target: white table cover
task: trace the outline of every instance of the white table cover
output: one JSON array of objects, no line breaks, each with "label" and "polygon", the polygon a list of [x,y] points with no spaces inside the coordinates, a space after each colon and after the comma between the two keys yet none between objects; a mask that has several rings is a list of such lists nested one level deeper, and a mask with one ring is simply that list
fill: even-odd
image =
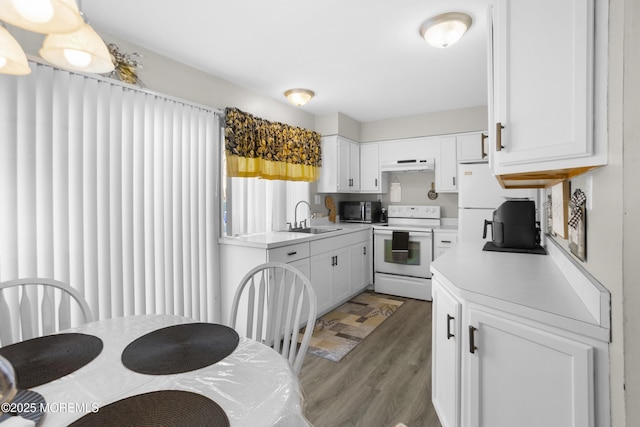
[{"label": "white table cover", "polygon": [[[184,390],[202,394],[212,399],[224,409],[232,427],[280,426],[285,427],[311,426],[303,415],[303,393],[298,379],[284,358],[272,349],[258,342],[242,337],[236,350],[220,362],[198,370],[179,374],[165,375],[149,375],[132,372],[121,364],[121,354],[127,345],[144,334],[164,327],[195,321],[184,317],[165,315],[144,315],[109,319],[94,322],[63,332],[76,332],[94,335],[103,340],[104,348],[100,355],[87,365],[69,375],[32,389],[43,395],[50,409],[38,424],[42,427],[67,425],[91,411],[92,406],[104,406],[124,398],[157,390]],[[77,408],[88,412],[72,412],[72,408]]]}]

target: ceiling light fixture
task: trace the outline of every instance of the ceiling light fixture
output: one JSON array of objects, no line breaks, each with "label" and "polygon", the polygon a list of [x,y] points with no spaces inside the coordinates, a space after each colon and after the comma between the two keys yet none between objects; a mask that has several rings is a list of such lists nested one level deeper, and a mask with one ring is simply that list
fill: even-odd
[{"label": "ceiling light fixture", "polygon": [[310,90],[306,89],[291,89],[284,92],[285,97],[287,98],[290,103],[299,107],[305,104],[314,96],[314,92]]},{"label": "ceiling light fixture", "polygon": [[4,74],[19,75],[28,75],[31,71],[26,56],[23,50],[15,39],[4,26],[0,25],[0,73]]},{"label": "ceiling light fixture", "polygon": [[449,47],[459,41],[472,25],[472,18],[468,14],[457,12],[449,12],[431,18],[424,22],[420,28],[420,34],[432,47],[443,48]]},{"label": "ceiling light fixture", "polygon": [[63,33],[77,30],[83,25],[83,20],[80,14],[75,0],[0,0],[0,20],[4,21],[17,27],[31,31],[45,34],[52,33]]},{"label": "ceiling light fixture", "polygon": [[80,29],[74,32],[63,34],[49,34],[45,39],[39,53],[44,59],[53,64],[64,68],[83,72],[100,73],[106,73],[111,72],[114,68],[110,53],[104,42],[88,23],[85,22]]}]

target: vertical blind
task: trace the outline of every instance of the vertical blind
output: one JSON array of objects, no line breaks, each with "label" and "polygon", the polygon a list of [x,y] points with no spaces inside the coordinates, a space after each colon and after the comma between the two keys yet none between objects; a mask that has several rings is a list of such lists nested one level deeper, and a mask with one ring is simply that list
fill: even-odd
[{"label": "vertical blind", "polygon": [[84,295],[96,319],[147,313],[162,313],[183,315],[203,321],[219,321],[219,262],[217,241],[220,219],[217,199],[220,129],[216,115],[211,110],[95,78],[79,75],[32,63],[30,76],[0,76],[0,281],[28,277],[48,277],[68,283]]}]

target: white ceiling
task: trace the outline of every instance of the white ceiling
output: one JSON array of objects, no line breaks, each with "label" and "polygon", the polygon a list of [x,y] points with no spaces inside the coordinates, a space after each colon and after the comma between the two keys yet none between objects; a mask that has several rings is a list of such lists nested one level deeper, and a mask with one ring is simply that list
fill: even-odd
[{"label": "white ceiling", "polygon": [[[287,88],[301,87],[311,89],[317,94],[303,109],[316,115],[341,112],[361,122],[439,111],[486,105],[486,13],[488,0],[299,0],[232,0],[222,1],[200,0],[95,0],[83,2],[82,9],[92,25],[99,31],[130,42],[269,97],[286,103],[283,93]],[[447,49],[432,48],[419,36],[419,26],[428,18],[447,11],[462,11],[472,15],[472,28],[459,43]]]}]

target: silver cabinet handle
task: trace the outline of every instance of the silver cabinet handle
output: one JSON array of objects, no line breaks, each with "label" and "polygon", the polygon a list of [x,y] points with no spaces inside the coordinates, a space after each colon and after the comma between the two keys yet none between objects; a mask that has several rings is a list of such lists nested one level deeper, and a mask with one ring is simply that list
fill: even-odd
[{"label": "silver cabinet handle", "polygon": [[292,256],[297,254],[297,251],[292,251],[294,252],[288,252],[287,254],[288,256]]}]

